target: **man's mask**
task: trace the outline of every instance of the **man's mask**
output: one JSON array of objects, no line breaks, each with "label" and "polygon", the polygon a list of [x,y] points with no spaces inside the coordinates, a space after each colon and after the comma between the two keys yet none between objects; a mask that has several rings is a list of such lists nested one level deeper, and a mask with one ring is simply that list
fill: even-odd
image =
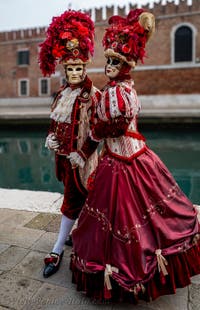
[{"label": "man's mask", "polygon": [[68,83],[73,84],[77,84],[81,83],[84,79],[85,78],[84,69],[84,65],[82,64],[68,64],[70,65],[65,65],[64,69],[65,69],[66,78],[68,82]]},{"label": "man's mask", "polygon": [[112,57],[108,57],[107,59],[107,63],[105,68],[105,72],[107,76],[111,79],[115,78],[119,73],[121,68],[122,68],[122,60],[121,62],[118,58]]}]

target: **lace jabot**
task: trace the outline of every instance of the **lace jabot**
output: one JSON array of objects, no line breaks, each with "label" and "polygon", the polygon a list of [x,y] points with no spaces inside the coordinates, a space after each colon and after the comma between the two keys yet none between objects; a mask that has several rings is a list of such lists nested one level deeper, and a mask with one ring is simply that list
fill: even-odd
[{"label": "lace jabot", "polygon": [[81,91],[81,88],[77,88],[73,90],[69,87],[68,87],[61,92],[61,97],[58,101],[56,106],[52,113],[51,112],[50,118],[55,120],[55,121],[71,123],[71,115],[73,108],[73,106],[77,96],[80,95]]}]

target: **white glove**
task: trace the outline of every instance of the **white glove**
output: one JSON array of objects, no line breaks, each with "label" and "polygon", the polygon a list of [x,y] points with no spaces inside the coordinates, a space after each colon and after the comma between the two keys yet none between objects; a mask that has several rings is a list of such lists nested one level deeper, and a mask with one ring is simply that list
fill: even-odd
[{"label": "white glove", "polygon": [[45,146],[46,147],[50,149],[51,150],[57,151],[59,147],[59,143],[54,133],[52,133],[48,135],[46,139]]},{"label": "white glove", "polygon": [[76,152],[72,152],[66,157],[69,159],[73,169],[77,167],[79,167],[83,168],[85,164],[85,162],[83,158]]}]

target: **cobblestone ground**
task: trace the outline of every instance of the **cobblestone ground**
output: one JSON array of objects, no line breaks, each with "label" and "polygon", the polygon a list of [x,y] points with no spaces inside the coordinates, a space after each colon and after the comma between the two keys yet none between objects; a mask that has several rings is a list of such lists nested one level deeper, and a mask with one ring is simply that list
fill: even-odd
[{"label": "cobblestone ground", "polygon": [[45,280],[42,275],[43,265],[43,258],[51,249],[52,245],[56,239],[60,221],[60,215],[56,214],[34,212],[5,209],[0,209],[0,306],[0,310],[4,309],[21,310],[51,309],[55,310],[70,309],[76,310],[81,309],[85,310],[88,309],[125,309],[146,310],[150,309],[157,310],[200,310],[200,277],[197,276],[192,279],[192,284],[188,287],[177,290],[177,295],[164,296],[151,303],[146,303],[142,302],[135,306],[127,304],[115,304],[109,303],[99,304],[87,298],[81,293],[76,291],[75,287],[71,282],[71,273],[69,269],[69,264],[71,248],[66,246],[64,257],[59,271],[55,275]]}]

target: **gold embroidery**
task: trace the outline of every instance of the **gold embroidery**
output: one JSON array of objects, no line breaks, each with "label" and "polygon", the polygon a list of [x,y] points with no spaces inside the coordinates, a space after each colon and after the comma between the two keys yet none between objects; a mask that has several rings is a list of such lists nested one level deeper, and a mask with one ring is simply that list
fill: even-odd
[{"label": "gold embroidery", "polygon": [[150,219],[155,215],[159,213],[161,215],[165,213],[165,208],[166,208],[165,204],[167,200],[173,199],[175,196],[180,190],[177,184],[176,184],[171,188],[170,188],[168,193],[164,196],[167,197],[155,203],[151,203],[147,210],[146,209],[146,214],[142,215],[141,223],[137,223],[131,227],[126,226],[120,229],[119,228],[115,229],[112,226],[112,224],[103,212],[102,212],[97,209],[89,207],[87,201],[82,211],[88,212],[87,213],[91,216],[96,218],[98,222],[102,225],[102,230],[105,231],[110,231],[113,237],[124,243],[131,244],[132,242],[139,243],[141,239],[141,235],[140,230],[149,223]]}]

